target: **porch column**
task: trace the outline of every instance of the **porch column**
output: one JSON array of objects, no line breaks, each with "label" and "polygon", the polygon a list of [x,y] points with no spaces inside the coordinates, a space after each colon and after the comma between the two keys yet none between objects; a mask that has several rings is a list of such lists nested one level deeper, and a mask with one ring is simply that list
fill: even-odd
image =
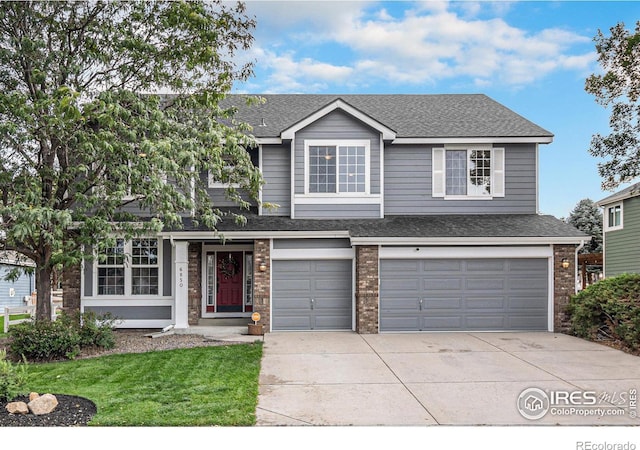
[{"label": "porch column", "polygon": [[188,286],[188,242],[175,242],[175,258],[174,262],[175,278],[175,328],[180,329],[188,328],[188,295],[189,291]]},{"label": "porch column", "polygon": [[[270,313],[271,307],[270,290],[271,269],[270,248],[270,239],[258,239],[254,241],[254,311],[258,312],[261,316],[261,323],[263,324],[265,332],[270,332],[271,320]],[[264,271],[259,270],[262,263]]]},{"label": "porch column", "polygon": [[[566,245],[553,245],[554,258],[553,267],[554,291],[553,295],[554,301],[554,327],[553,331],[557,333],[566,333],[571,329],[570,317],[567,311],[570,299],[576,292],[576,280],[577,276],[576,263],[576,245],[570,244]],[[562,267],[562,262],[565,258],[570,264],[567,268]]]},{"label": "porch column", "polygon": [[379,306],[379,250],[378,246],[356,246],[356,332],[362,334],[377,334],[379,330],[378,316]]}]

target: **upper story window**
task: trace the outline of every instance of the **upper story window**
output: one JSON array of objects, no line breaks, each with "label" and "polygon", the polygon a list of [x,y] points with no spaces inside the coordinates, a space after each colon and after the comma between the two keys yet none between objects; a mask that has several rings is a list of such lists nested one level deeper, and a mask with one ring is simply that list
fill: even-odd
[{"label": "upper story window", "polygon": [[237,188],[239,187],[239,183],[232,182],[230,181],[233,177],[235,169],[235,166],[231,160],[227,160],[225,165],[221,169],[219,173],[215,173],[209,169],[208,174],[208,188],[223,188],[232,187]]},{"label": "upper story window", "polygon": [[504,196],[504,149],[500,148],[482,147],[464,148],[456,146],[449,148],[434,148],[432,153],[433,163],[432,183],[434,197],[442,197],[452,199],[487,199]]},{"label": "upper story window", "polygon": [[305,190],[307,194],[356,194],[365,195],[369,193],[369,171],[370,145],[368,141],[305,141],[305,173],[306,177]]},{"label": "upper story window", "polygon": [[623,228],[623,207],[622,203],[618,203],[606,207],[605,220],[605,231],[611,231],[621,229]]}]

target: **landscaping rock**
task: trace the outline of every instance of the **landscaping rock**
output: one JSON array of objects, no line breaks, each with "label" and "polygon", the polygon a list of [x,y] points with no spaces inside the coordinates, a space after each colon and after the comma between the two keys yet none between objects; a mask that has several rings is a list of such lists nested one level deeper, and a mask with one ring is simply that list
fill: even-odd
[{"label": "landscaping rock", "polygon": [[11,402],[7,404],[5,409],[7,410],[9,414],[27,414],[29,413],[29,409],[26,403],[21,401],[17,401],[19,402]]},{"label": "landscaping rock", "polygon": [[40,396],[39,393],[35,392],[31,392],[29,395],[29,401],[33,401],[34,400]]},{"label": "landscaping rock", "polygon": [[27,405],[32,414],[37,415],[49,414],[55,409],[58,404],[58,402],[55,396],[51,394],[45,394],[30,401]]}]

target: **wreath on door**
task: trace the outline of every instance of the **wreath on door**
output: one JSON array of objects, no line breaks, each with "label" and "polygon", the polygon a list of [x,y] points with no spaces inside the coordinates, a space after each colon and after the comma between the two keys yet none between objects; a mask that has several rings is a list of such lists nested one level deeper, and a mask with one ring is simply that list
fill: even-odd
[{"label": "wreath on door", "polygon": [[231,279],[231,278],[235,277],[239,270],[239,263],[233,258],[230,253],[227,258],[223,258],[219,261],[218,265],[218,269],[223,276],[227,279]]}]

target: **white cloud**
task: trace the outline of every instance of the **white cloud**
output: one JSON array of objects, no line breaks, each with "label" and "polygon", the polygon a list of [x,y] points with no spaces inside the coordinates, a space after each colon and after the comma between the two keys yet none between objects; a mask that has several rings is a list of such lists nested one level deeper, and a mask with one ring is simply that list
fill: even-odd
[{"label": "white cloud", "polygon": [[[257,65],[269,72],[269,89],[281,92],[297,91],[306,92],[323,89],[330,85],[367,84],[377,80],[392,84],[432,84],[443,80],[466,79],[469,84],[485,87],[495,84],[521,86],[532,83],[556,71],[565,70],[584,72],[593,66],[595,59],[593,51],[574,50],[592,39],[567,30],[552,28],[531,31],[514,27],[497,15],[490,19],[479,19],[480,5],[470,2],[461,9],[463,17],[446,2],[420,2],[412,4],[412,8],[399,13],[392,5],[379,5],[373,2],[249,2],[249,10],[255,12],[263,30],[256,38],[263,54],[257,57]],[[322,46],[345,49],[340,65],[333,56],[322,53]]]}]

